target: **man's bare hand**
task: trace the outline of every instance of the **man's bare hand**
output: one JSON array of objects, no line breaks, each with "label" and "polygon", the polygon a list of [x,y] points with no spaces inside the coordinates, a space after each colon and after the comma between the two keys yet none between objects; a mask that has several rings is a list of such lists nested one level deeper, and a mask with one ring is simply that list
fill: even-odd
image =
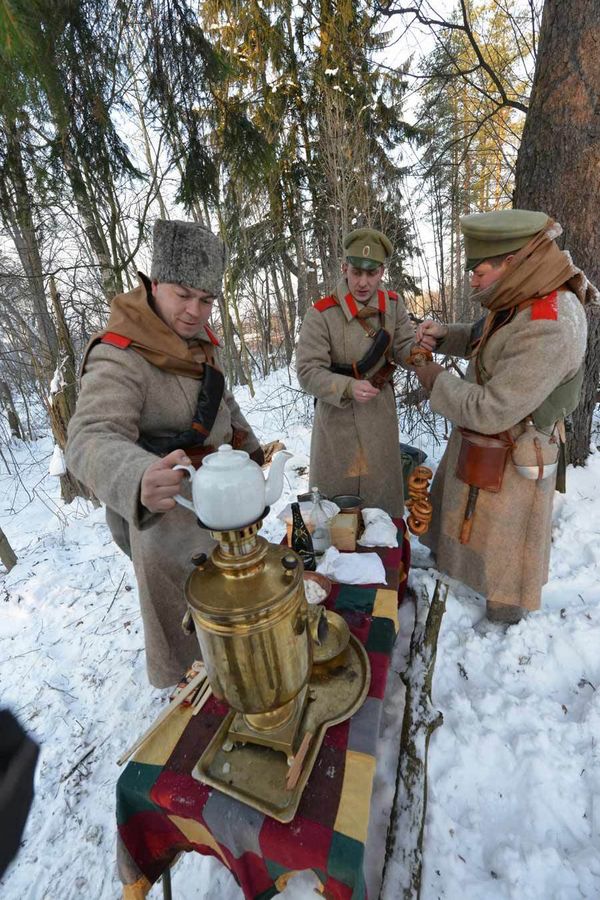
[{"label": "man's bare hand", "polygon": [[435,350],[437,341],[445,337],[448,333],[448,326],[442,323],[431,320],[425,320],[417,326],[416,333],[416,342],[432,351]]},{"label": "man's bare hand", "polygon": [[365,403],[371,400],[380,393],[379,389],[374,387],[370,382],[363,380],[353,379],[351,388],[353,397],[358,403]]},{"label": "man's bare hand", "polygon": [[422,366],[414,368],[414,372],[420,383],[428,393],[431,393],[436,379],[441,372],[445,371],[442,366],[434,362],[430,362]]},{"label": "man's bare hand", "polygon": [[190,465],[190,460],[183,450],[175,450],[150,465],[143,474],[141,484],[141,504],[153,513],[165,512],[176,507],[176,501],[172,498],[179,492],[182,479],[187,476],[183,470],[173,471],[175,464]]}]

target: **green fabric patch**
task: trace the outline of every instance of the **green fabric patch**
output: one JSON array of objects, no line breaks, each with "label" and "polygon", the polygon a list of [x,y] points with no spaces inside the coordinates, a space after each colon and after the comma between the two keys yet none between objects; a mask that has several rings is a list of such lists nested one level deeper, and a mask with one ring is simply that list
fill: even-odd
[{"label": "green fabric patch", "polygon": [[255,896],[254,900],[269,900],[279,894],[279,892],[275,886],[273,886],[265,891]]},{"label": "green fabric patch", "polygon": [[273,881],[276,881],[281,875],[286,874],[289,870],[288,868],[281,865],[264,857],[263,858],[265,863],[269,874]]},{"label": "green fabric patch", "polygon": [[348,586],[344,585],[340,589],[335,605],[335,610],[345,610],[361,612],[368,614],[372,613],[375,600],[376,590],[372,588],[361,588],[357,586]]},{"label": "green fabric patch", "polygon": [[279,892],[275,886],[273,886],[265,891],[257,895],[253,900],[269,900],[279,894]]},{"label": "green fabric patch", "polygon": [[[366,894],[363,873],[364,844],[356,840],[334,831],[328,859],[328,872],[331,877],[353,888],[352,900],[365,900]],[[359,872],[359,884],[356,883],[356,876]]]},{"label": "green fabric patch", "polygon": [[162,813],[161,807],[153,803],[150,799],[150,792],[163,770],[163,766],[130,762],[117,782],[117,822],[119,826],[125,824],[131,815],[144,811],[154,811]]},{"label": "green fabric patch", "polygon": [[383,653],[391,655],[396,636],[393,622],[388,618],[378,617],[374,617],[372,622],[367,641],[365,645],[367,652]]}]

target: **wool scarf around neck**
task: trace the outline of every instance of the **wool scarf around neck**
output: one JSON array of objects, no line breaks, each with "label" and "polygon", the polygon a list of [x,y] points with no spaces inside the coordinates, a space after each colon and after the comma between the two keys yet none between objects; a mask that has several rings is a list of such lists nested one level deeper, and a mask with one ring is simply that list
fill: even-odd
[{"label": "wool scarf around neck", "polygon": [[600,296],[595,286],[590,283],[584,273],[574,265],[569,252],[560,250],[554,239],[562,233],[561,225],[549,218],[545,228],[533,237],[524,247],[517,251],[508,265],[506,273],[501,279],[485,289],[471,292],[470,299],[478,302],[489,311],[484,326],[482,336],[475,349],[473,356],[477,358],[479,371],[481,364],[481,354],[490,336],[502,324],[496,320],[498,313],[514,310],[521,305],[549,295],[552,291],[563,288],[573,292],[582,304],[597,303]]},{"label": "wool scarf around neck", "polygon": [[132,340],[130,347],[153,365],[172,374],[199,379],[203,377],[205,360],[216,366],[210,341],[200,338],[187,341],[178,336],[154,311],[150,303],[150,280],[139,272],[140,284],[135,290],[116,296],[112,302],[110,315],[106,328],[101,332],[93,336],[89,346],[101,339],[107,332],[112,332]]},{"label": "wool scarf around neck", "polygon": [[571,291],[576,295],[582,304],[598,301],[598,292],[581,270],[575,267],[568,251],[562,251],[554,241],[562,232],[562,227],[549,218],[545,228],[537,234],[522,248],[515,253],[513,258],[508,264],[506,274],[490,288],[471,293],[471,299],[479,302],[492,312],[510,309],[526,301],[543,297],[562,287]]}]

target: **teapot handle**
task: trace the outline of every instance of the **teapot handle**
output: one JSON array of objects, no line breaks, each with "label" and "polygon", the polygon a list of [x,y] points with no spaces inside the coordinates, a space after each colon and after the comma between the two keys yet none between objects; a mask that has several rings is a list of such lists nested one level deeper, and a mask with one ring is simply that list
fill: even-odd
[{"label": "teapot handle", "polygon": [[[192,502],[191,502],[180,494],[176,494],[173,498],[176,502],[190,510],[195,513],[195,509]],[[195,473],[195,469],[190,464],[189,466],[185,465],[178,464],[172,467],[174,471],[180,469],[188,472],[192,479]]]}]

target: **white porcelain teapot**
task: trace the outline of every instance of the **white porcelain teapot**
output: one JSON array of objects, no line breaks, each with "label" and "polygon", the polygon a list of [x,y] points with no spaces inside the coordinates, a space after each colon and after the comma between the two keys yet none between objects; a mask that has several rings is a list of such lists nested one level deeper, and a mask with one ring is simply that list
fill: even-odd
[{"label": "white porcelain teapot", "polygon": [[173,499],[194,512],[202,524],[213,530],[228,530],[241,528],[256,521],[266,508],[280,497],[283,487],[283,471],[286,461],[294,454],[285,450],[279,451],[273,458],[269,475],[266,480],[259,465],[251,460],[247,452],[233,449],[229,444],[223,444],[214,452],[205,457],[200,468],[196,470],[191,466],[176,465],[173,469],[182,469],[189,472],[192,484],[192,503],[179,494]]}]

